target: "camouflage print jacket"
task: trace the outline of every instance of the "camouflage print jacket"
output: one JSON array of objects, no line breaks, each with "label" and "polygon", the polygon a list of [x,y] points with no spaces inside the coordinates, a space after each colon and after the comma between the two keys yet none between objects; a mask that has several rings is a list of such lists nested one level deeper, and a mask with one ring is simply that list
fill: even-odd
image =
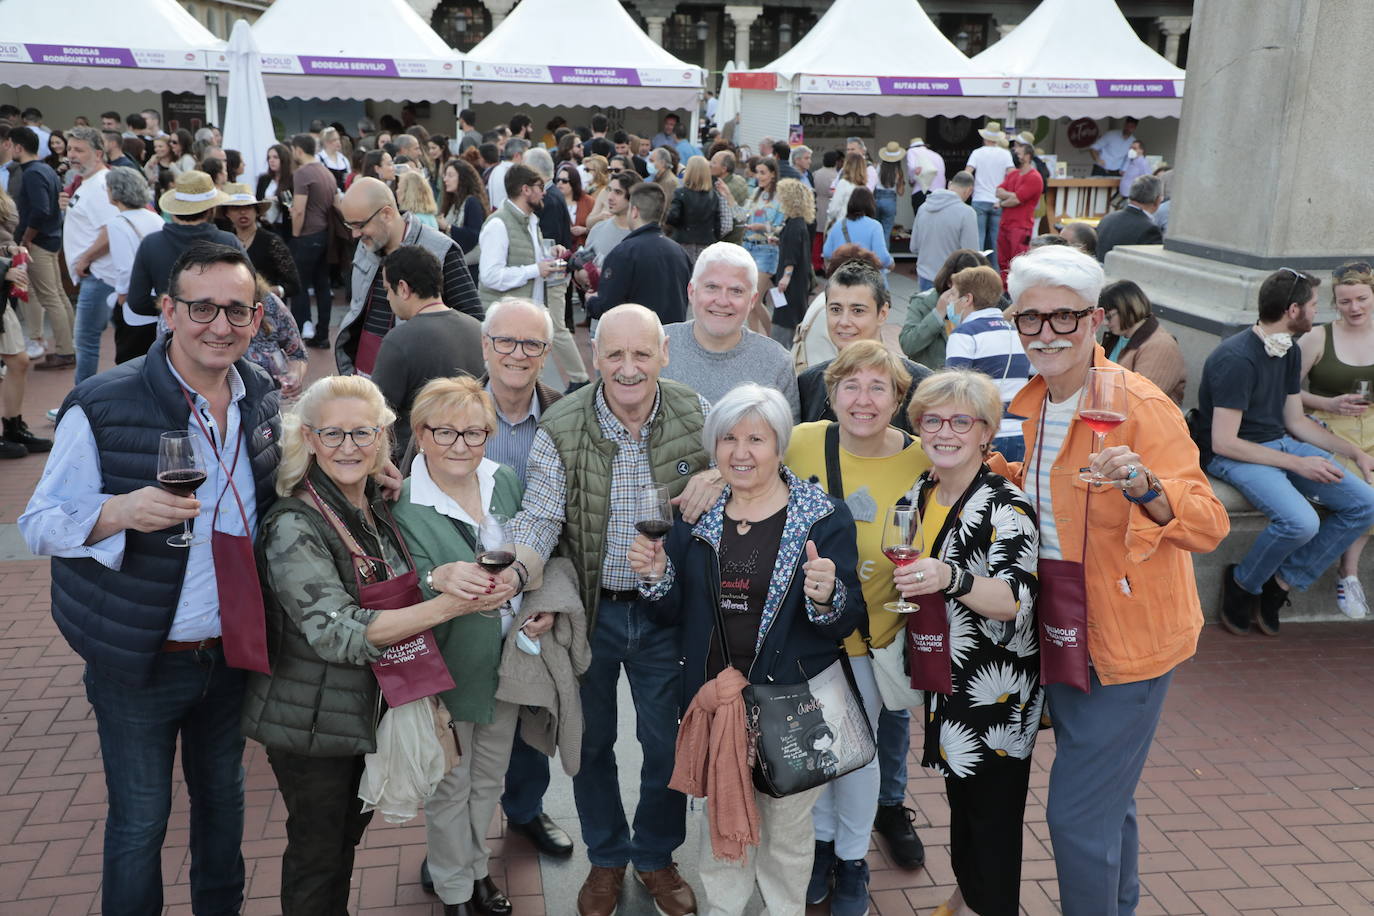
[{"label": "camouflage print jacket", "polygon": [[[249,674],[242,717],[243,733],[270,748],[313,757],[350,756],[374,751],[381,696],[369,663],[381,656],[381,650],[368,642],[364,631],[379,612],[360,607],[354,569],[343,541],[307,497],[303,500],[293,497],[278,499],[260,524],[257,554],[266,610],[272,675]],[[385,500],[369,482],[368,497],[380,528],[372,529],[317,466],[308,475],[323,500],[337,512],[367,555],[383,558],[396,575],[410,568]]]}]

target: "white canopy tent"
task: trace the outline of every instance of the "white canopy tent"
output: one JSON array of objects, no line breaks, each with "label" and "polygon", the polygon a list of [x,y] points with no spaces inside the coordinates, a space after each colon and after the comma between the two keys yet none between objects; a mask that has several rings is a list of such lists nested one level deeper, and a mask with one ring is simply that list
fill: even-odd
[{"label": "white canopy tent", "polygon": [[458,101],[463,55],[447,46],[405,0],[375,0],[342,8],[335,0],[276,0],[251,27],[261,55],[264,84],[268,95],[289,98],[342,98],[395,101]]},{"label": "white canopy tent", "polygon": [[204,93],[216,107],[215,77],[206,74],[212,57],[225,45],[173,0],[123,0],[116,4],[93,4],[85,0],[0,0],[0,84],[14,86],[159,92],[163,91]]},{"label": "white canopy tent", "polygon": [[1142,43],[1113,0],[1045,0],[1008,35],[974,58],[973,64],[981,70],[1018,80],[1017,115],[1021,117],[1099,118],[1125,115],[1140,117],[1180,117],[1185,72]]},{"label": "white canopy tent", "polygon": [[790,51],[751,74],[738,74],[736,85],[758,87],[757,74],[776,73],[778,88],[797,92],[802,113],[849,112],[880,115],[977,116],[1000,113],[1005,104],[995,99],[1008,97],[1015,92],[1015,81],[975,65],[940,32],[916,0],[837,0],[820,20]]},{"label": "white canopy tent", "polygon": [[[491,34],[467,54],[464,73],[471,86],[472,101],[545,106],[606,106],[697,110],[705,78],[702,68],[680,61],[647,36],[617,0],[585,0],[579,4],[563,0],[522,0]],[[575,36],[586,36],[588,23],[596,23],[593,40],[578,40]]]}]

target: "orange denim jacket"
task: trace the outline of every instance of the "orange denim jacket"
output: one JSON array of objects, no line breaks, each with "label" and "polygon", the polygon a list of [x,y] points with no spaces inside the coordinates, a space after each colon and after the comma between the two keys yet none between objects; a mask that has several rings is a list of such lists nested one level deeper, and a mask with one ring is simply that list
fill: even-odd
[{"label": "orange denim jacket", "polygon": [[[1094,442],[1091,429],[1074,418],[1059,455],[1041,459],[1052,462],[1051,501],[1064,559],[1075,560],[1083,553],[1088,610],[1088,649],[1098,676],[1103,684],[1122,684],[1161,676],[1194,654],[1203,621],[1190,554],[1211,552],[1230,531],[1229,517],[1199,466],[1199,454],[1177,405],[1145,377],[1127,370],[1128,419],[1106,436],[1105,445],[1129,445],[1161,482],[1175,517],[1162,527],[1115,488],[1093,488],[1079,478],[1079,469],[1088,465]],[[1025,477],[1034,460],[1039,417],[1047,395],[1045,380],[1034,376],[1011,402],[1010,412],[1023,417],[1026,461],[1010,464],[994,453],[990,466],[1029,493]],[[1115,367],[1097,346],[1093,365]],[[1085,507],[1090,521],[1085,530]]]}]

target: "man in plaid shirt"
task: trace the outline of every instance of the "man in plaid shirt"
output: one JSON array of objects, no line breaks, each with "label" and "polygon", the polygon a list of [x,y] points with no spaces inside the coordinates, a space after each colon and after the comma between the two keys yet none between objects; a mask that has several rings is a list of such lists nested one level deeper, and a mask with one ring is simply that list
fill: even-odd
[{"label": "man in plaid shirt", "polygon": [[[685,518],[693,519],[718,499],[722,485],[701,442],[701,430],[710,404],[686,386],[658,378],[668,360],[667,341],[657,314],[641,305],[626,304],[608,311],[600,322],[593,345],[600,380],[564,398],[545,411],[529,457],[523,509],[511,524],[519,555],[537,581],[539,567],[556,549],[573,560],[588,615],[593,660],[580,685],[585,727],[581,768],[573,781],[579,816],[592,867],[578,897],[579,916],[610,916],[617,906],[627,863],[631,862],[662,913],[677,916],[696,912],[695,896],[672,862],[685,833],[685,796],[666,788],[672,771],[680,695],[679,637],[676,627],[661,627],[647,619],[639,606],[638,579],[625,558],[635,534],[640,488],[649,483],[667,484]],[[617,684],[622,664],[630,681],[644,761],[632,835],[620,797],[615,757]]]}]

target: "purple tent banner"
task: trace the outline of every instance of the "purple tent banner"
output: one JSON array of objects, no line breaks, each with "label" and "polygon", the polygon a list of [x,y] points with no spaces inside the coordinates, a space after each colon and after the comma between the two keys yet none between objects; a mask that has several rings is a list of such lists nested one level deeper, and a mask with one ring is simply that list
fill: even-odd
[{"label": "purple tent banner", "polygon": [[628,68],[602,67],[549,66],[549,71],[552,82],[556,84],[574,84],[612,86],[641,86],[638,70]]},{"label": "purple tent banner", "polygon": [[346,75],[350,76],[365,75],[392,77],[398,76],[395,61],[388,59],[378,59],[306,56],[300,55],[299,59],[303,73],[315,75]]},{"label": "purple tent banner", "polygon": [[82,45],[64,45],[26,44],[25,47],[33,63],[84,66],[94,66],[136,68],[138,64],[131,49]]},{"label": "purple tent banner", "polygon": [[878,77],[881,94],[886,95],[953,96],[964,95],[960,79],[954,78],[895,77]]},{"label": "purple tent banner", "polygon": [[1171,98],[1176,97],[1174,81],[1124,80],[1095,80],[1099,97],[1152,97]]}]

